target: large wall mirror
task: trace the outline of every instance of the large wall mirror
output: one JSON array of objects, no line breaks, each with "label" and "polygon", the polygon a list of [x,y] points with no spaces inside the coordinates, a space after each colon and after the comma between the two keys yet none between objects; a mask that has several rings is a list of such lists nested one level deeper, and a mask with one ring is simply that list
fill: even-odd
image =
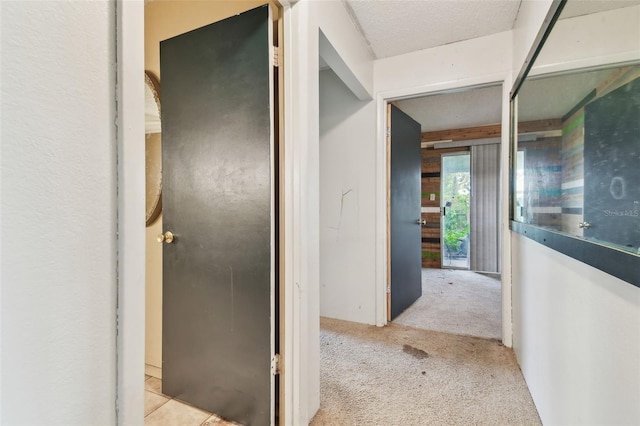
[{"label": "large wall mirror", "polygon": [[512,137],[512,229],[566,254],[640,287],[640,1],[620,1],[590,2],[569,0],[554,3],[554,15],[531,56],[533,61],[514,87],[512,123],[517,121],[517,130]]}]

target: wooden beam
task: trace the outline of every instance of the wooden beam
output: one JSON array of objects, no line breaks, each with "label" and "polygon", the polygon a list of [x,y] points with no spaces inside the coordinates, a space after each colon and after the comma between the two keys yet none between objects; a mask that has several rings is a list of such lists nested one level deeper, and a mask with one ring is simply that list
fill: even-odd
[{"label": "wooden beam", "polygon": [[533,121],[526,122],[522,122],[518,123],[518,134],[527,133],[540,132],[554,130],[558,130],[562,129],[562,118],[556,119],[549,119]]},{"label": "wooden beam", "polygon": [[[459,141],[500,137],[501,135],[501,124],[488,125],[464,128],[446,130],[427,132],[422,133],[421,142],[451,141]],[[529,133],[539,131],[557,130],[562,128],[561,119],[548,119],[526,122],[522,122],[518,124],[519,133]]]},{"label": "wooden beam", "polygon": [[496,125],[481,126],[465,128],[446,130],[427,132],[422,133],[421,142],[447,141],[456,141],[499,137],[501,133],[501,124],[494,124]]}]

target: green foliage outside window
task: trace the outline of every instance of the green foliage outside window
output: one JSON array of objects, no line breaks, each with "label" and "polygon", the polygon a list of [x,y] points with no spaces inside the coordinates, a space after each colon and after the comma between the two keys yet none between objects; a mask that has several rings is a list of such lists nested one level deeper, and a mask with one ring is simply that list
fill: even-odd
[{"label": "green foliage outside window", "polygon": [[444,194],[446,202],[446,215],[443,217],[444,221],[444,244],[449,253],[457,253],[461,250],[464,240],[468,237],[470,230],[469,222],[470,200],[470,191],[469,156],[453,156],[447,158],[447,173],[443,173],[444,179]]}]

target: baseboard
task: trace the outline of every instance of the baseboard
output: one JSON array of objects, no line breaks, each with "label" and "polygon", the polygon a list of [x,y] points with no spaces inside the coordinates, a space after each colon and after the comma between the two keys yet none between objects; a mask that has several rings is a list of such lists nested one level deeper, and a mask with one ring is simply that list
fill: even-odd
[{"label": "baseboard", "polygon": [[145,374],[160,379],[162,379],[162,369],[159,367],[154,366],[147,364],[145,364]]},{"label": "baseboard", "polygon": [[501,279],[501,273],[497,272],[492,272],[476,271],[472,271],[479,274],[490,277],[491,278],[497,279]]}]

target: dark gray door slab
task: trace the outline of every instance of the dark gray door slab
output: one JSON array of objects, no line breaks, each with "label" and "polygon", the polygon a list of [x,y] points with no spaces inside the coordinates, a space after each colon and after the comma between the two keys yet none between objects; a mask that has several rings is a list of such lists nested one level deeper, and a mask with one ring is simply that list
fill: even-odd
[{"label": "dark gray door slab", "polygon": [[421,217],[421,125],[399,109],[391,105],[391,179],[390,184],[391,220],[391,319],[395,318],[417,300],[422,295],[421,280],[421,227],[418,222]]},{"label": "dark gray door slab", "polygon": [[272,130],[271,41],[269,9],[265,6],[161,42],[163,174],[163,230],[175,233],[175,240],[163,247],[163,393],[246,425],[268,425],[271,421],[272,290],[274,273],[273,160]]}]

